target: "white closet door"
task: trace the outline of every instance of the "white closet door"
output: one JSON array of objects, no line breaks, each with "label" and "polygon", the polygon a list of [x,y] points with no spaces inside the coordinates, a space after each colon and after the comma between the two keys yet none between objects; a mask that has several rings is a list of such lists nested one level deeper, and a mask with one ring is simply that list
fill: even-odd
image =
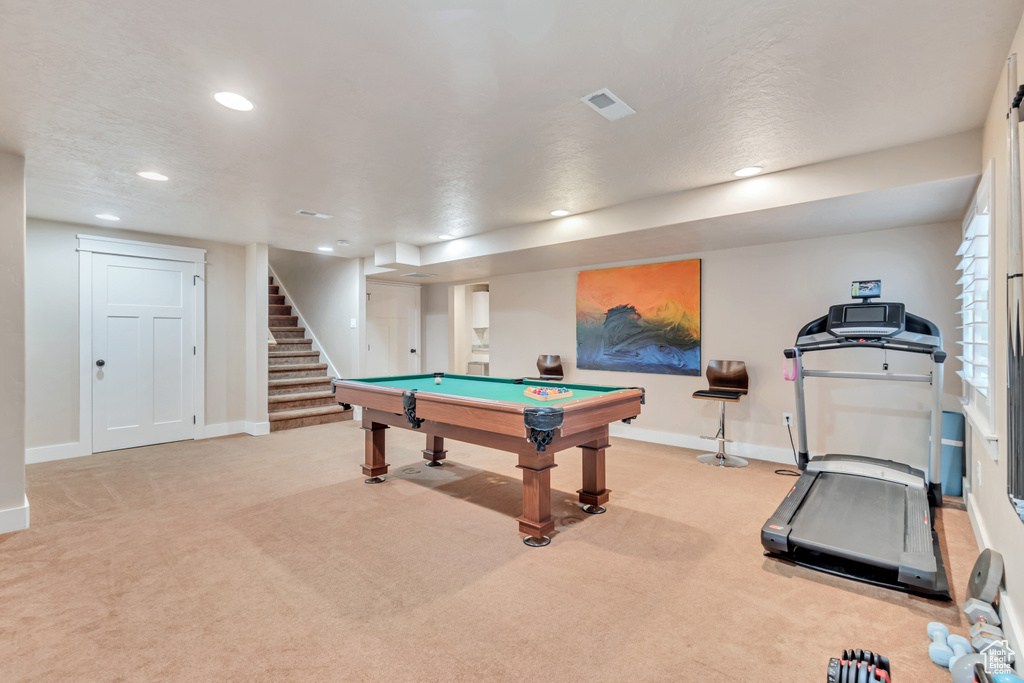
[{"label": "white closet door", "polygon": [[194,437],[194,370],[195,362],[193,277],[196,268],[193,263],[97,254],[93,261],[93,452],[99,452],[188,439]]},{"label": "white closet door", "polygon": [[420,372],[419,332],[420,326],[420,305],[421,291],[419,286],[407,286],[367,281],[368,298],[366,311],[367,321],[367,376],[398,376]]}]

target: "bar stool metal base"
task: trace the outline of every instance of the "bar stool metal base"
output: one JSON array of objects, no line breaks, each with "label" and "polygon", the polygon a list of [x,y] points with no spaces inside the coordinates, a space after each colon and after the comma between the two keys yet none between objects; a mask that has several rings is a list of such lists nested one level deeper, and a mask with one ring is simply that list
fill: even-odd
[{"label": "bar stool metal base", "polygon": [[725,438],[725,402],[720,400],[720,415],[719,428],[717,434],[713,437],[700,437],[718,441],[718,452],[697,456],[697,461],[707,465],[719,467],[734,468],[744,467],[749,464],[747,460],[742,458],[725,453],[725,444],[732,441]]},{"label": "bar stool metal base", "polygon": [[731,468],[745,467],[749,464],[747,460],[739,457],[722,453],[710,453],[702,455],[696,457],[697,461],[707,465]]}]

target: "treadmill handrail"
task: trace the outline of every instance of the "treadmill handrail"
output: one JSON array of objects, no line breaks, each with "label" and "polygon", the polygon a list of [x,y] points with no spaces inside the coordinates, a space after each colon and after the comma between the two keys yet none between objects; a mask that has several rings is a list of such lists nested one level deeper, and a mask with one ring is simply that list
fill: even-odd
[{"label": "treadmill handrail", "polygon": [[853,348],[879,348],[888,350],[931,355],[936,363],[943,363],[948,355],[941,347],[923,344],[919,345],[907,341],[886,339],[878,340],[852,341],[840,338],[833,338],[807,344],[801,344],[784,350],[785,356],[791,359],[795,357],[796,352],[807,353],[814,351]]},{"label": "treadmill handrail", "polygon": [[806,377],[814,377],[893,381],[916,382],[931,383],[933,378],[932,374],[914,374],[883,372],[835,371],[836,370],[813,370],[805,369],[802,374]]}]

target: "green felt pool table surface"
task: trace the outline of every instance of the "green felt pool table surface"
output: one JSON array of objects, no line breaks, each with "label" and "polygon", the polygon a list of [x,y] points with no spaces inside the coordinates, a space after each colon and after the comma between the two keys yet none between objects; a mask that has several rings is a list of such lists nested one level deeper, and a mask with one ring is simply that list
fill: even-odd
[{"label": "green felt pool table surface", "polygon": [[[351,381],[406,390],[413,390],[460,397],[494,400],[538,406],[555,406],[569,402],[592,397],[605,395],[623,388],[527,380],[517,383],[518,380],[481,376],[444,375],[440,384],[436,384],[434,374],[359,379]],[[544,401],[525,396],[523,391],[530,386],[566,388],[572,391],[573,395],[567,398]]]}]

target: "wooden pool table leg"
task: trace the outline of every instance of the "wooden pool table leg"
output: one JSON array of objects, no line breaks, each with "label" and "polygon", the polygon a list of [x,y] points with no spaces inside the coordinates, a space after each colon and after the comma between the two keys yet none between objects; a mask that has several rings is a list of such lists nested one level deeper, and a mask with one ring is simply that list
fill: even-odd
[{"label": "wooden pool table leg", "polygon": [[606,426],[603,437],[580,446],[583,456],[583,487],[577,491],[580,503],[584,505],[583,511],[592,514],[600,514],[607,510],[602,506],[609,500],[610,492],[605,485],[605,451],[609,446]]},{"label": "wooden pool table leg", "polygon": [[428,434],[426,437],[426,448],[422,451],[424,459],[428,460],[425,466],[432,467],[443,466],[441,460],[445,459],[447,451],[444,448],[444,438]]},{"label": "wooden pool table leg", "polygon": [[538,453],[532,449],[519,453],[519,463],[517,467],[523,471],[523,514],[517,518],[520,533],[528,534],[523,543],[536,547],[547,545],[550,541],[549,534],[554,530],[555,520],[551,515],[550,470],[555,467],[554,455],[550,453]]},{"label": "wooden pool table leg", "polygon": [[373,484],[384,482],[382,476],[388,472],[389,464],[385,462],[385,430],[389,429],[387,425],[370,421],[364,419],[362,427],[365,432],[365,463],[362,467],[362,471],[368,478],[364,483]]}]

